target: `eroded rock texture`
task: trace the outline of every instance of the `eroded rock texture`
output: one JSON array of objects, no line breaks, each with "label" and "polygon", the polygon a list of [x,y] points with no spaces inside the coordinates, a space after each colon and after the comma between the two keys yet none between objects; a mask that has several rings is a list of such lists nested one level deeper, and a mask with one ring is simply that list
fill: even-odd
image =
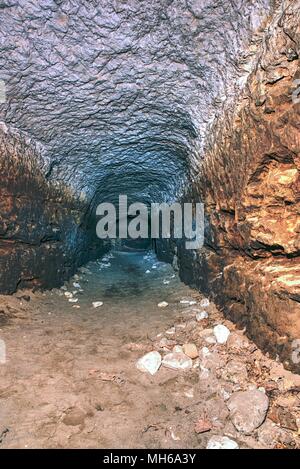
[{"label": "eroded rock texture", "polygon": [[90,227],[86,215],[88,208],[87,204],[75,198],[73,193],[64,187],[49,183],[44,177],[37,164],[39,157],[38,148],[34,147],[29,140],[18,134],[10,133],[4,124],[0,129],[0,153],[2,157],[0,161],[1,182],[0,189],[0,291],[6,293],[12,293],[19,287],[50,287],[58,286],[64,280],[70,277],[79,265],[98,255],[105,250],[104,244],[95,239],[94,226]]},{"label": "eroded rock texture", "polygon": [[[45,285],[49,273],[68,271],[76,266],[90,236],[83,232],[86,224],[92,224],[95,205],[105,200],[114,202],[120,194],[127,194],[130,199],[144,202],[172,200],[178,196],[188,177],[197,167],[206,127],[221,110],[222,103],[240,89],[251,65],[256,47],[273,6],[269,0],[243,1],[235,0],[225,5],[223,1],[211,0],[109,1],[58,1],[3,0],[0,4],[0,77],[6,85],[6,102],[1,104],[1,118],[7,131],[3,133],[1,150],[3,206],[1,213],[2,273],[1,290],[10,291],[31,278]],[[23,167],[24,159],[30,164],[29,172]],[[13,161],[13,175],[7,167]],[[19,271],[11,280],[11,271]],[[11,133],[16,136],[13,141],[8,137]],[[39,267],[41,258],[43,267],[43,272]],[[20,141],[27,140],[26,148]],[[64,257],[64,267],[59,266]],[[50,265],[46,269],[46,257]],[[86,213],[93,215],[87,220]]]},{"label": "eroded rock texture", "polygon": [[193,0],[123,1],[53,1],[4,0],[1,4],[0,61],[1,77],[6,83],[8,101],[3,107],[5,123],[26,132],[43,146],[43,172],[50,181],[60,180],[91,197],[114,199],[121,192],[133,199],[149,201],[167,200],[175,197],[183,183],[187,171],[198,164],[197,157],[208,121],[212,121],[224,101],[238,90],[249,67],[253,53],[247,47],[254,33],[258,34],[266,22],[272,6],[268,0],[244,1]]},{"label": "eroded rock texture", "polygon": [[250,335],[264,348],[278,354],[285,360],[287,365],[299,371],[299,364],[292,361],[293,341],[300,338],[300,174],[300,107],[297,90],[300,80],[299,55],[300,36],[299,32],[300,16],[299,2],[289,2],[286,10],[278,12],[268,29],[259,53],[257,66],[249,78],[245,92],[237,107],[229,109],[227,113],[213,125],[199,176],[191,192],[194,198],[204,198],[209,225],[207,232],[206,247],[196,256],[192,256],[181,250],[180,261],[183,277],[191,282],[191,262],[194,267],[192,282],[209,291],[213,290],[228,315],[247,329]]}]

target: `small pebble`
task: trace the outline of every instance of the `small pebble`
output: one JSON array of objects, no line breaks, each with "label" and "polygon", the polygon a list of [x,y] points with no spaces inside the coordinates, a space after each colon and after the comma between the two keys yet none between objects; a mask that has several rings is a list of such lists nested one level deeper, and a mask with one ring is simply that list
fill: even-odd
[{"label": "small pebble", "polygon": [[163,301],[157,304],[159,305],[156,305],[160,308],[164,308],[168,306],[168,303],[165,301]]},{"label": "small pebble", "polygon": [[208,317],[208,313],[205,311],[200,311],[202,312],[198,312],[196,315],[196,320],[199,321],[204,320],[202,319],[207,319]]}]

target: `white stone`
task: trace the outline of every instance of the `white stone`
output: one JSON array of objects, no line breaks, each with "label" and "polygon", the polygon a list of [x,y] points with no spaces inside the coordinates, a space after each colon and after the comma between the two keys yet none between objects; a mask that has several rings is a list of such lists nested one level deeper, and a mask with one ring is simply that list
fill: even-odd
[{"label": "white stone", "polygon": [[208,318],[208,313],[205,311],[200,311],[202,312],[198,312],[196,315],[196,320],[199,321],[203,320],[204,319]]},{"label": "white stone", "polygon": [[200,301],[200,306],[204,308],[208,307],[210,304],[209,299],[205,298]]},{"label": "white stone", "polygon": [[146,270],[146,272],[144,273],[149,274],[150,272],[150,270]]},{"label": "white stone", "polygon": [[167,285],[171,282],[168,280],[164,279],[163,282],[164,285]]},{"label": "white stone", "polygon": [[168,306],[168,303],[165,301],[163,301],[157,304],[159,305],[156,305],[160,308],[164,308]]},{"label": "white stone", "polygon": [[162,361],[162,365],[168,368],[175,370],[186,370],[192,368],[193,364],[192,359],[186,356],[184,353],[180,352],[173,352],[168,354],[164,357]]},{"label": "white stone", "polygon": [[224,401],[226,401],[231,397],[231,393],[230,393],[224,389],[222,388],[221,388],[219,393],[221,397]]},{"label": "white stone", "polygon": [[186,299],[182,299],[181,301],[180,299],[180,304],[190,305],[191,306],[197,304],[197,301],[193,300]]},{"label": "white stone", "polygon": [[161,361],[161,356],[158,351],[153,351],[148,353],[139,359],[136,364],[137,369],[138,369],[143,372],[147,372],[153,375],[158,371],[161,365],[162,359]]},{"label": "white stone", "polygon": [[195,359],[193,363],[193,367],[194,369],[199,368],[200,364],[199,359],[200,358]]},{"label": "white stone", "polygon": [[230,333],[229,329],[225,326],[221,324],[220,324],[216,326],[215,326],[213,330],[215,336],[218,344],[225,344],[230,334]]},{"label": "white stone", "polygon": [[201,354],[203,358],[205,358],[209,356],[210,354],[211,356],[211,354],[210,350],[206,347],[203,347],[201,350]]},{"label": "white stone", "polygon": [[200,364],[199,366],[200,370],[199,378],[205,380],[210,378],[210,373],[209,369]]},{"label": "white stone", "polygon": [[92,303],[93,307],[96,308],[97,308],[103,305],[103,302],[101,301],[96,301]]},{"label": "white stone", "polygon": [[72,298],[73,296],[73,294],[71,292],[67,291],[63,294],[68,298]]},{"label": "white stone", "polygon": [[225,436],[214,436],[212,437],[211,437],[207,444],[206,449],[239,449],[239,447],[237,443],[233,440]]},{"label": "white stone", "polygon": [[71,303],[77,303],[78,302],[78,298],[70,298],[67,300]]},{"label": "white stone", "polygon": [[77,282],[73,282],[73,286],[76,288],[81,289],[81,285]]},{"label": "white stone", "polygon": [[174,328],[176,327],[172,327],[165,332],[166,334],[171,335],[175,334],[176,329]]},{"label": "white stone", "polygon": [[182,346],[178,345],[176,345],[174,346],[172,351],[175,353],[179,353],[177,352],[183,353],[183,349]]}]

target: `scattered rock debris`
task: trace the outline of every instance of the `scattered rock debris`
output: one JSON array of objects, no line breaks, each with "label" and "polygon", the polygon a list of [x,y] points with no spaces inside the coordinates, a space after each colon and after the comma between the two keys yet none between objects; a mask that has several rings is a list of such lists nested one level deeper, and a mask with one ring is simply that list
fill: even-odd
[{"label": "scattered rock debris", "polygon": [[[300,376],[285,370],[282,365],[261,352],[241,330],[222,316],[213,303],[199,293],[185,287],[187,294],[176,292],[164,297],[169,301],[160,302],[161,294],[151,299],[153,318],[145,314],[136,321],[141,313],[139,304],[133,314],[125,318],[114,298],[109,304],[109,297],[98,291],[99,283],[92,274],[101,264],[91,263],[61,288],[45,294],[30,292],[31,301],[20,304],[20,299],[15,296],[2,298],[2,308],[9,321],[3,321],[0,325],[7,335],[8,350],[13,347],[12,368],[1,366],[0,407],[21,409],[1,423],[4,430],[0,431],[0,447],[73,447],[106,446],[117,447],[120,441],[131,447],[205,448],[210,449],[266,448],[300,448]],[[173,286],[163,283],[166,273],[159,280],[159,263],[154,275],[166,291]],[[77,300],[81,284],[85,286],[80,298],[80,304],[69,304],[67,300]],[[91,313],[91,304],[102,306],[97,315]],[[163,312],[158,310],[157,304],[170,306]],[[106,300],[91,302],[98,295]],[[64,309],[73,312],[62,317]],[[35,359],[42,352],[43,359]],[[115,318],[109,308],[114,308]],[[32,407],[33,398],[36,405]]]},{"label": "scattered rock debris", "polygon": [[[268,358],[233,324],[224,320],[213,304],[205,298],[197,302],[186,298],[180,300],[182,310],[177,323],[163,333],[158,334],[160,339],[156,344],[158,349],[162,354],[161,369],[168,369],[172,372],[183,372],[185,376],[195,369],[198,376],[200,389],[204,392],[202,403],[208,395],[208,403],[216,393],[223,404],[209,409],[209,405],[204,405],[204,417],[199,417],[194,424],[194,432],[200,435],[222,430],[235,437],[236,441],[225,435],[213,435],[207,443],[207,449],[237,449],[241,447],[252,447],[256,444],[258,448],[299,447],[300,399],[293,403],[293,412],[279,405],[270,405],[280,398],[279,382],[283,391],[292,394],[293,386],[298,385],[298,376],[284,369],[282,365]],[[194,387],[182,392],[187,399],[195,399]],[[194,409],[202,406],[197,402]],[[198,308],[206,307],[205,311]],[[172,335],[172,341],[167,337]]]},{"label": "scattered rock debris", "polygon": [[225,436],[213,436],[209,441],[207,445],[207,449],[239,449],[239,447],[237,443],[229,438]]}]

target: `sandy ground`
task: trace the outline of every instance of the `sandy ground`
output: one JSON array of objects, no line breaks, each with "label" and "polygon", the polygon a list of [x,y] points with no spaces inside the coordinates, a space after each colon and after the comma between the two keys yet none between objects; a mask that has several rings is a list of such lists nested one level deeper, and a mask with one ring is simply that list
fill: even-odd
[{"label": "sandy ground", "polygon": [[[181,298],[186,297],[200,301],[203,296],[181,283],[170,266],[158,262],[152,254],[143,255],[115,254],[113,258],[106,257],[103,262],[91,263],[61,289],[35,293],[23,291],[10,297],[0,296],[0,338],[6,345],[6,361],[0,365],[0,448],[205,448],[212,435],[227,436],[237,442],[240,447],[261,447],[294,448],[299,445],[299,377],[284,371],[282,366],[264,355],[229,322],[225,320],[212,304],[207,308],[209,319],[196,323],[192,308],[179,303]],[[233,392],[258,388],[268,394],[270,405],[264,423],[249,435],[235,429],[226,403]],[[162,366],[153,377],[136,369],[136,361],[150,350],[158,350],[163,355],[185,342],[196,343],[200,356],[193,361],[193,368],[186,371],[174,371]],[[223,345],[207,342],[202,331],[220,323],[224,324],[231,330],[231,343]],[[211,363],[204,366],[201,353],[204,346],[209,350]],[[199,419],[209,421],[210,431],[199,433]],[[277,408],[289,409],[289,415],[283,419]],[[65,292],[72,292],[76,302],[70,302]],[[162,309],[156,305],[161,301],[168,301],[168,306]],[[103,305],[96,308],[91,304],[95,301],[102,301]],[[165,345],[161,345],[161,338],[165,338]],[[175,325],[176,329],[165,333]]]}]

